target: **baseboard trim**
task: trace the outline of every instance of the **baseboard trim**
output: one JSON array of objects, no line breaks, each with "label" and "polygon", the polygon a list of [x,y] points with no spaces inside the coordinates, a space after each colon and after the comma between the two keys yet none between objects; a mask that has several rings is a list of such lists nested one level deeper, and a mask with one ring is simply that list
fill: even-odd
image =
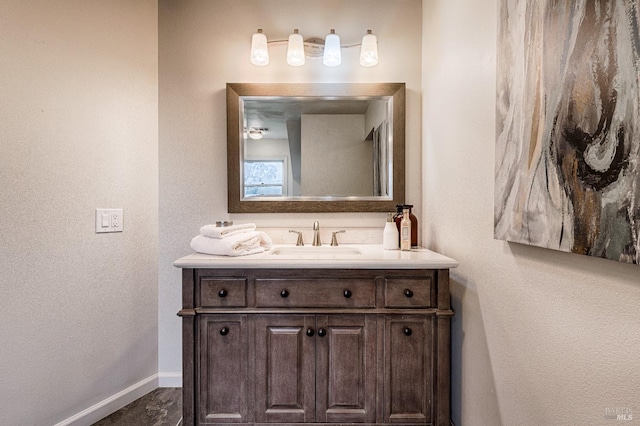
[{"label": "baseboard trim", "polygon": [[53,426],[88,426],[98,421],[134,401],[159,387],[159,374],[154,374],[100,402],[91,406],[77,414],[66,419]]},{"label": "baseboard trim", "polygon": [[164,388],[182,388],[182,372],[159,372],[159,387]]}]

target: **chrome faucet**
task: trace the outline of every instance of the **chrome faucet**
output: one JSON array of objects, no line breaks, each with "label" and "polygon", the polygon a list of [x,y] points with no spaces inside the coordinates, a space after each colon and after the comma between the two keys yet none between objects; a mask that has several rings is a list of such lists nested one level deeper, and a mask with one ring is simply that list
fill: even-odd
[{"label": "chrome faucet", "polygon": [[304,246],[304,243],[301,231],[289,230],[290,233],[295,233],[298,235],[297,239],[296,246]]},{"label": "chrome faucet", "polygon": [[336,235],[337,234],[346,232],[345,230],[342,230],[338,231],[332,232],[332,240],[330,245],[333,246],[337,246],[339,245],[338,242]]},{"label": "chrome faucet", "polygon": [[315,246],[320,246],[322,245],[320,235],[320,231],[319,222],[315,221],[313,225],[314,236],[312,245]]}]

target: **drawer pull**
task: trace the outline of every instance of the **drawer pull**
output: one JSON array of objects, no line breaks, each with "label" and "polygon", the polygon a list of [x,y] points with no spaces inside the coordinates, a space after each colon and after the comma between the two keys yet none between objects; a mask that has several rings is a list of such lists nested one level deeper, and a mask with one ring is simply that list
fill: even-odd
[{"label": "drawer pull", "polygon": [[321,328],[318,331],[318,336],[323,337],[326,335],[326,330],[325,330]]},{"label": "drawer pull", "polygon": [[220,333],[222,336],[226,336],[229,332],[229,329],[226,327],[224,327],[220,329]]},{"label": "drawer pull", "polygon": [[414,293],[413,292],[413,291],[409,289],[405,289],[404,291],[404,295],[408,298],[412,298]]},{"label": "drawer pull", "polygon": [[227,297],[228,293],[226,289],[222,289],[218,292],[218,296],[221,298]]},{"label": "drawer pull", "polygon": [[306,335],[310,337],[312,337],[313,336],[315,332],[314,333],[314,329],[310,328],[309,327],[306,331]]},{"label": "drawer pull", "polygon": [[352,296],[352,292],[351,291],[347,289],[348,290],[344,290],[343,294],[345,298],[350,298]]},{"label": "drawer pull", "polygon": [[289,295],[289,291],[285,289],[284,289],[280,292],[280,296],[283,298],[287,298]]},{"label": "drawer pull", "polygon": [[405,336],[411,336],[412,332],[412,329],[408,327],[404,327],[403,332]]}]

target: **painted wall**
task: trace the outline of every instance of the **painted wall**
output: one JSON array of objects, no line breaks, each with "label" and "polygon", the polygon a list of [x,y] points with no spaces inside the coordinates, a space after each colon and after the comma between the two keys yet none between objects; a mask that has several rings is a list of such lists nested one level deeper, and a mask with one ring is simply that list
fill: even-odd
[{"label": "painted wall", "polygon": [[[313,3],[294,0],[185,0],[181,1],[159,0],[159,111],[160,133],[159,156],[160,189],[159,324],[159,366],[162,384],[177,383],[181,370],[181,326],[177,313],[181,306],[180,271],[171,265],[176,259],[191,252],[189,242],[201,225],[227,218],[225,83],[230,82],[405,82],[407,90],[407,202],[421,206],[421,62],[421,0],[388,1],[384,0],[329,0]],[[265,67],[256,67],[249,63],[250,35],[261,27],[270,40],[284,39],[296,27],[304,37],[324,37],[332,27],[341,36],[343,44],[359,43],[368,28],[378,36],[380,62],[376,67],[365,68],[358,65],[359,49],[343,49],[343,65],[335,68],[323,67],[320,58],[309,59],[303,67],[291,67],[286,64],[286,44],[270,46],[271,63]],[[313,220],[320,220],[323,241],[330,241],[330,229],[348,229],[340,241],[358,240],[361,231],[380,243],[385,220],[385,213],[357,214],[283,214],[230,215],[235,222],[253,221],[261,228],[268,228],[273,239],[294,242],[295,235],[287,233],[288,229],[302,229],[309,242]]]},{"label": "painted wall", "polygon": [[373,192],[373,142],[365,140],[366,135],[364,126],[365,114],[336,115],[332,114],[302,114],[301,119],[301,153],[302,173],[301,180],[302,194],[314,196],[371,196]]},{"label": "painted wall", "polygon": [[[157,158],[157,3],[152,0],[75,1],[5,0],[0,3],[0,183],[0,387],[0,425],[54,425],[132,386],[146,389],[157,386],[157,211],[158,207]],[[95,235],[95,208],[124,208],[124,233]],[[91,422],[90,414],[82,421]]]},{"label": "painted wall", "polygon": [[[461,266],[452,273],[452,302],[456,315],[453,320],[453,419],[457,425],[572,425],[639,424],[640,418],[640,270],[637,266],[493,240],[493,210],[497,4],[496,0],[472,0],[464,2],[425,0],[423,4],[423,159],[424,193],[423,238],[428,246],[458,260]],[[633,421],[623,422],[604,418],[616,409],[632,409]]]}]

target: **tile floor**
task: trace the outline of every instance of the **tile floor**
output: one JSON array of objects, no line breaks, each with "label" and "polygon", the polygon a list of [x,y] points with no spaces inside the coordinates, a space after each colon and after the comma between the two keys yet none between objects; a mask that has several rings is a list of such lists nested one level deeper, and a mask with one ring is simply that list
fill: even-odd
[{"label": "tile floor", "polygon": [[107,417],[93,424],[92,426],[176,426],[181,423],[182,411],[182,388],[158,388]]}]

